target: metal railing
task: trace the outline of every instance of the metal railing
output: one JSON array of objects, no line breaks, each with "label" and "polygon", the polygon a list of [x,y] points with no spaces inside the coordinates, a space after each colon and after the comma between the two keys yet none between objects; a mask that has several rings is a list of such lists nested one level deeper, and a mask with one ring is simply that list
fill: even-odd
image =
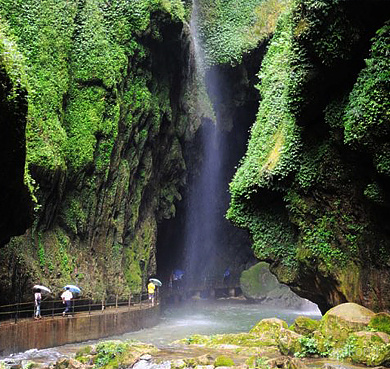
[{"label": "metal railing", "polygon": [[[111,311],[114,309],[123,309],[127,307],[129,309],[140,309],[149,307],[151,304],[146,293],[140,293],[138,294],[130,295],[127,300],[119,299],[117,295],[113,298],[105,299],[98,301],[90,299],[85,299],[76,297],[71,300],[71,310],[68,314],[86,315],[102,313],[103,314],[107,311]],[[23,302],[5,305],[0,305],[0,325],[17,323],[20,319],[30,319],[35,317],[36,309],[34,301],[29,301],[27,302]],[[65,309],[65,306],[62,300],[42,299],[40,305],[41,309],[41,317],[46,319],[62,316]],[[158,303],[158,297],[156,294],[155,299],[155,303]]]}]

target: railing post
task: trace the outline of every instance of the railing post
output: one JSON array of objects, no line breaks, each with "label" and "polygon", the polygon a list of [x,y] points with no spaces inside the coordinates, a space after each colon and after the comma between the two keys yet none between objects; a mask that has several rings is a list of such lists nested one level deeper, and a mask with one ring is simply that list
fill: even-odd
[{"label": "railing post", "polygon": [[115,306],[117,310],[118,308],[118,294],[116,294],[115,302]]},{"label": "railing post", "polygon": [[16,306],[16,310],[14,320],[15,318],[15,323],[17,323],[18,317],[19,307],[19,303],[17,303]]},{"label": "railing post", "polygon": [[89,299],[89,315],[91,315],[91,299]]},{"label": "railing post", "polygon": [[131,307],[131,299],[132,295],[131,297],[131,291],[129,294],[128,305],[129,310]]},{"label": "railing post", "polygon": [[102,299],[102,308],[101,309],[103,313],[105,308],[104,303],[104,296]]}]

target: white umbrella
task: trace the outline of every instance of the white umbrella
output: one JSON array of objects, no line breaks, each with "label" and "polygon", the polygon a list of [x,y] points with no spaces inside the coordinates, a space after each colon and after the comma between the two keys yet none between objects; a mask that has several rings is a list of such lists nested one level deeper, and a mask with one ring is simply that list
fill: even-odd
[{"label": "white umbrella", "polygon": [[44,286],[40,285],[34,285],[33,288],[33,290],[37,290],[38,289],[43,293],[51,293],[51,290],[48,288]]},{"label": "white umbrella", "polygon": [[159,280],[155,278],[150,278],[149,281],[155,285],[159,287],[163,286],[162,285],[162,282]]}]

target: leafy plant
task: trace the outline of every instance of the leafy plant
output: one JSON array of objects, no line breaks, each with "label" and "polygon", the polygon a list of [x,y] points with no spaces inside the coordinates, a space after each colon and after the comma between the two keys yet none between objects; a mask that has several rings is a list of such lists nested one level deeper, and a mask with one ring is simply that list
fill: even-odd
[{"label": "leafy plant", "polygon": [[304,337],[299,338],[299,342],[300,342],[302,346],[302,350],[301,351],[296,353],[295,356],[298,357],[306,357],[311,356],[320,355],[320,351],[318,349],[318,344],[317,340],[313,337],[308,337],[304,336]]}]

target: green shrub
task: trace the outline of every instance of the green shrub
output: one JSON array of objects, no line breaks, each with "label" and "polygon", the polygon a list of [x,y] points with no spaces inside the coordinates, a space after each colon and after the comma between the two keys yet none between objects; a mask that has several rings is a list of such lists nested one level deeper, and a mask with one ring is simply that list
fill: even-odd
[{"label": "green shrub", "polygon": [[217,367],[223,366],[230,367],[235,365],[234,361],[229,357],[222,355],[220,356],[219,356],[215,359],[214,366]]},{"label": "green shrub", "polygon": [[370,321],[368,327],[376,331],[383,332],[384,332],[390,335],[390,315],[386,313],[382,312],[375,315]]}]

